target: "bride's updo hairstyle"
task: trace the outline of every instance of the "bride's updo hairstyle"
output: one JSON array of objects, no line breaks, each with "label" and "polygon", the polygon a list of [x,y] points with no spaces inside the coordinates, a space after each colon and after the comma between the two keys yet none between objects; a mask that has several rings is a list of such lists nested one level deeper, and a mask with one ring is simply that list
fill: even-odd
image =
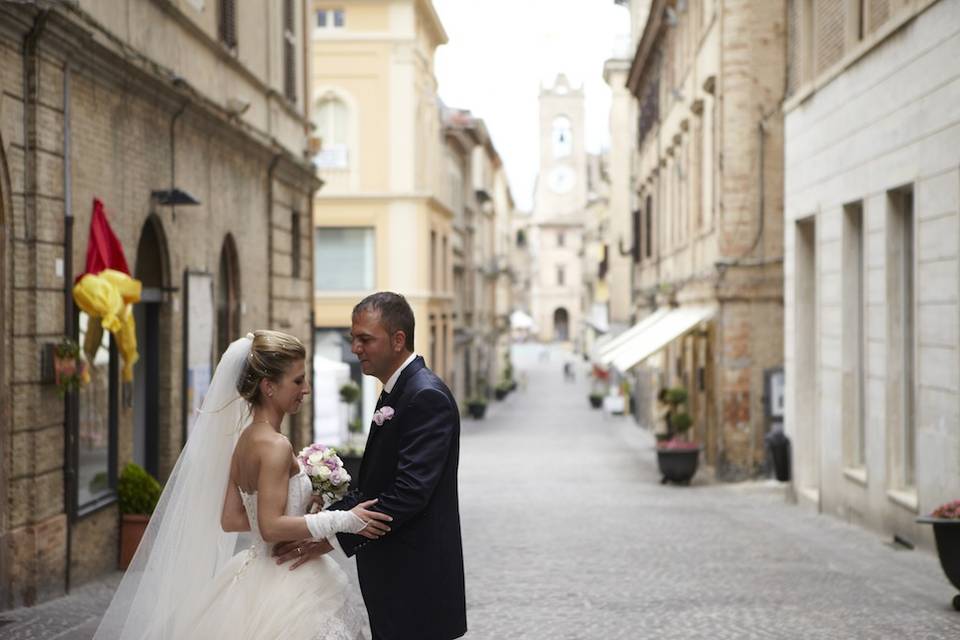
[{"label": "bride's updo hairstyle", "polygon": [[242,374],[237,384],[238,394],[253,405],[258,405],[262,399],[260,383],[264,378],[278,383],[293,363],[306,358],[306,349],[299,339],[289,334],[270,330],[258,330],[247,336],[252,339],[251,350]]}]

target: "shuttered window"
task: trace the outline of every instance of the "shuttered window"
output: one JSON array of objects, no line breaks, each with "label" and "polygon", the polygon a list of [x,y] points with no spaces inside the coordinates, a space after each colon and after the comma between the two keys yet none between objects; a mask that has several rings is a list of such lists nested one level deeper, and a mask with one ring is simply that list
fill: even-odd
[{"label": "shuttered window", "polygon": [[231,48],[237,48],[236,15],[236,4],[235,0],[219,0],[218,7],[218,22],[219,36],[222,43]]},{"label": "shuttered window", "polygon": [[293,0],[283,0],[283,54],[284,76],[284,96],[292,102],[296,102],[296,53],[295,22],[294,4]]}]

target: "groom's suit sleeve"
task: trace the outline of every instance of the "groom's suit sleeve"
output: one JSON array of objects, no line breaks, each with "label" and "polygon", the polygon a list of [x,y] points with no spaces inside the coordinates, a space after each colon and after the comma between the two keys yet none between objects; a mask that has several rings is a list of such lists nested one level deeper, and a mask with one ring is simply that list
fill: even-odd
[{"label": "groom's suit sleeve", "polygon": [[[454,406],[446,395],[438,389],[428,388],[418,391],[404,411],[404,431],[400,437],[397,471],[394,481],[386,490],[377,496],[378,502],[375,508],[393,517],[389,536],[422,511],[429,502],[444,470],[456,423]],[[375,541],[353,534],[338,534],[338,539],[345,554],[349,557],[365,545]],[[380,428],[389,428],[388,423]]]}]

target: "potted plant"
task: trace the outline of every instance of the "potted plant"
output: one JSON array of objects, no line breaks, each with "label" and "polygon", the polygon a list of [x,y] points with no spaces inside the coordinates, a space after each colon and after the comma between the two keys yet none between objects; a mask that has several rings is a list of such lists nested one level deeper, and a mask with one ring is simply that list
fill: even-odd
[{"label": "potted plant", "polygon": [[134,463],[128,463],[119,476],[117,489],[119,508],[121,515],[119,569],[126,569],[131,561],[161,494],[161,485],[146,470]]},{"label": "potted plant", "polygon": [[[917,518],[918,523],[929,524],[933,526],[936,545],[940,562],[945,574],[953,586],[960,591],[960,500],[954,500],[935,509],[930,515]],[[960,594],[954,596],[952,603],[955,610],[960,611]]]},{"label": "potted plant", "polygon": [[65,338],[53,348],[53,359],[54,381],[57,387],[59,396],[64,397],[67,393],[79,389],[83,381],[86,364],[80,355],[80,348],[77,342],[69,338]]},{"label": "potted plant", "polygon": [[497,384],[494,390],[495,397],[498,401],[506,398],[509,394],[511,390],[511,382],[508,380],[504,380]]},{"label": "potted plant", "polygon": [[484,417],[487,406],[487,400],[480,396],[475,396],[467,400],[467,407],[469,415],[475,419],[481,419]]},{"label": "potted plant", "polygon": [[680,406],[686,404],[688,395],[685,389],[679,387],[667,390],[664,401],[671,407],[668,416],[668,438],[658,441],[657,448],[658,467],[662,475],[661,484],[672,483],[689,484],[697,469],[701,446],[687,439],[687,434],[694,421],[688,412],[680,410]]},{"label": "potted plant", "polygon": [[593,391],[588,395],[590,403],[592,408],[597,409],[601,408],[603,399],[605,394],[598,391]]}]

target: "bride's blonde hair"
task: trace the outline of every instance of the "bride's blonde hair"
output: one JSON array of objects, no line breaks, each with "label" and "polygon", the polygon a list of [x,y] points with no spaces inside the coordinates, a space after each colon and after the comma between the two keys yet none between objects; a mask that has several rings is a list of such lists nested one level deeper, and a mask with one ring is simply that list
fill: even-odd
[{"label": "bride's blonde hair", "polygon": [[253,342],[242,374],[237,384],[237,392],[252,405],[258,405],[262,399],[260,383],[264,378],[278,383],[293,363],[306,358],[306,350],[302,342],[294,336],[282,332],[269,330],[258,330],[247,336]]}]

